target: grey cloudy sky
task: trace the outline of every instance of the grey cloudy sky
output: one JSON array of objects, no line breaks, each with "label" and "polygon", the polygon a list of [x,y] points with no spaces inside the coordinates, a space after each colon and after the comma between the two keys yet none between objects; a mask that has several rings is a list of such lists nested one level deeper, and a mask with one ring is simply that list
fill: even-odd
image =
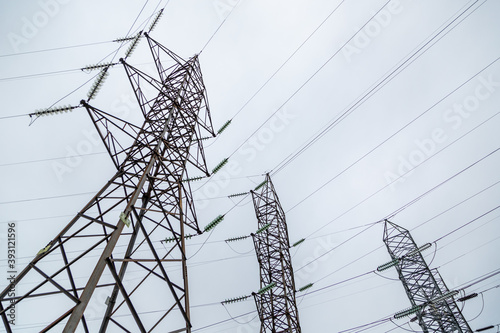
[{"label": "grey cloudy sky", "polygon": [[[287,217],[291,243],[307,236],[302,246],[292,250],[297,288],[314,281],[313,291],[376,269],[390,258],[382,243],[383,225],[379,223],[358,235],[365,225],[395,214],[390,220],[410,230],[418,245],[433,241],[497,207],[500,191],[498,184],[500,107],[500,28],[498,0],[390,0],[300,1],[170,0],[152,37],[185,59],[202,51],[200,61],[216,130],[230,118],[233,124],[216,140],[205,143],[209,168],[230,155],[230,164],[212,179],[193,184],[200,227],[236,205],[227,195],[247,191],[263,180],[263,173],[270,172]],[[46,0],[17,2],[0,0],[1,169],[0,214],[0,288],[7,285],[6,236],[8,222],[17,221],[18,267],[26,265],[115,172],[102,144],[97,140],[92,123],[82,108],[67,114],[41,118],[30,126],[27,114],[52,105],[77,105],[91,87],[91,75],[78,70],[86,65],[109,60],[117,45],[111,40],[139,30],[157,8],[165,7],[167,1],[149,1],[135,22],[146,1]],[[209,236],[201,236],[188,241],[189,267],[193,328],[200,332],[259,332],[259,324],[254,312],[231,321],[226,319],[256,310],[252,300],[225,307],[214,303],[259,289],[258,265],[250,240],[227,245],[223,239],[252,233],[257,225],[251,201],[246,197]],[[391,316],[410,305],[394,270],[388,270],[383,277],[372,274],[298,298],[300,323],[304,332],[337,332]],[[438,268],[449,289],[459,288],[500,268],[500,210],[496,210],[442,239],[425,255],[432,268]],[[132,121],[140,121],[140,112],[123,69],[116,66],[92,105]],[[473,329],[500,323],[500,288],[495,288],[464,304],[463,313]],[[15,332],[33,332],[45,321],[43,309],[31,314],[19,309]],[[148,72],[152,67],[149,50],[143,40],[128,62]],[[398,320],[399,329],[391,321],[368,330],[372,332],[419,330],[417,325]],[[484,291],[500,284],[500,274],[466,289],[467,293]]]}]

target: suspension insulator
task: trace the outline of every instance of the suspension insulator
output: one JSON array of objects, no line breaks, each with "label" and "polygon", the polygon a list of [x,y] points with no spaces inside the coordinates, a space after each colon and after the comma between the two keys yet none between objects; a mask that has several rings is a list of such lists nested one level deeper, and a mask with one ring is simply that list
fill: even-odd
[{"label": "suspension insulator", "polygon": [[137,46],[141,37],[142,37],[142,31],[135,36],[128,48],[125,54],[125,58],[127,58],[130,56]]},{"label": "suspension insulator", "polygon": [[110,63],[105,63],[92,65],[88,65],[88,66],[81,68],[82,71],[89,72],[93,70],[101,69],[116,65],[116,63],[114,63],[108,62]]},{"label": "suspension insulator", "polygon": [[204,231],[207,232],[214,228],[224,219],[224,215],[220,215],[217,217],[204,228]]},{"label": "suspension insulator", "polygon": [[302,287],[298,290],[298,292],[302,292],[312,287],[313,285],[313,283],[310,283]]},{"label": "suspension insulator", "polygon": [[201,177],[202,176],[198,177],[188,178],[184,180],[181,181],[184,182],[189,182],[198,181],[204,178],[205,177]]},{"label": "suspension insulator", "polygon": [[264,181],[255,187],[254,190],[255,191],[259,190],[260,188],[264,186],[267,182],[267,180]]},{"label": "suspension insulator", "polygon": [[422,307],[421,305],[417,305],[413,307],[396,313],[394,316],[395,319],[400,319],[404,317],[408,316],[415,313],[419,311]]},{"label": "suspension insulator", "polygon": [[112,41],[114,42],[123,42],[132,40],[136,37],[134,36],[130,37],[118,38],[114,40]]},{"label": "suspension insulator", "polygon": [[148,31],[151,32],[156,26],[159,20],[163,14],[163,9],[161,9],[157,14],[152,23],[150,26]]},{"label": "suspension insulator", "polygon": [[31,118],[31,116],[42,116],[59,114],[60,113],[72,111],[72,110],[77,108],[80,106],[76,106],[66,105],[67,106],[56,107],[45,109],[41,109],[37,110],[34,112],[29,114]]},{"label": "suspension insulator", "polygon": [[397,265],[399,263],[399,259],[396,258],[389,262],[384,264],[377,267],[377,271],[381,272],[390,268]]},{"label": "suspension insulator", "polygon": [[249,295],[245,295],[247,296],[235,297],[237,298],[228,299],[220,303],[224,304],[228,304],[231,303],[240,302],[245,300],[249,298],[251,296]]},{"label": "suspension insulator", "polygon": [[273,282],[272,283],[262,288],[256,293],[261,294],[262,294],[268,291],[277,285],[275,284],[277,283]]},{"label": "suspension insulator", "polygon": [[402,257],[409,257],[413,256],[430,248],[432,245],[431,243],[427,243],[422,246],[421,247],[411,251]]},{"label": "suspension insulator", "polygon": [[87,95],[88,99],[89,100],[93,99],[100,89],[103,83],[109,74],[108,70],[109,66],[105,67],[104,67],[98,75]]},{"label": "suspension insulator", "polygon": [[293,244],[292,247],[295,247],[299,245],[305,241],[305,238],[303,238]]},{"label": "suspension insulator", "polygon": [[228,159],[229,158],[227,158],[223,159],[212,171],[212,174],[214,174],[221,170],[222,168],[226,163],[227,165]]},{"label": "suspension insulator", "polygon": [[218,130],[217,134],[221,134],[226,128],[227,130],[227,127],[231,124],[232,120],[228,120],[228,122],[227,120],[225,124],[224,122],[224,125]]},{"label": "suspension insulator", "polygon": [[240,196],[243,196],[248,194],[248,192],[240,192],[242,193],[233,194],[228,196],[228,198],[232,198]]},{"label": "suspension insulator", "polygon": [[478,296],[478,293],[473,293],[469,295],[467,295],[458,299],[457,300],[457,301],[462,302],[464,302],[470,299],[474,298]]},{"label": "suspension insulator", "polygon": [[267,224],[256,231],[256,234],[259,234],[267,230],[271,225],[271,223],[269,223]]},{"label": "suspension insulator", "polygon": [[250,237],[248,234],[247,236],[243,236],[230,238],[225,240],[225,242],[232,242],[246,239]]}]

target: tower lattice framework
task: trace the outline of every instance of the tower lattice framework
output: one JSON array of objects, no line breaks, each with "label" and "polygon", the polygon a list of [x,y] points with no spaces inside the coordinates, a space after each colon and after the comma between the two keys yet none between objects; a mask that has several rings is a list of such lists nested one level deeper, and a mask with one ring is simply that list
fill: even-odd
[{"label": "tower lattice framework", "polygon": [[397,262],[396,267],[400,280],[413,307],[421,305],[426,305],[417,312],[418,323],[424,332],[473,332],[466,321],[453,298],[448,298],[438,301],[433,301],[449,291],[437,270],[433,273],[429,268],[412,237],[409,231],[391,222],[386,220],[385,223],[383,240],[392,259]]},{"label": "tower lattice framework", "polygon": [[255,293],[254,296],[261,324],[260,333],[301,332],[295,294],[295,286],[291,258],[289,251],[289,241],[285,215],[269,175],[266,175],[266,181],[259,193],[252,191],[252,196],[258,223],[259,230],[266,229],[252,235],[260,268],[260,288],[275,284],[271,289],[263,293]]},{"label": "tower lattice framework", "polygon": [[[37,331],[74,332],[120,332],[191,332],[185,243],[185,233],[200,234],[189,182],[185,182],[188,170],[208,175],[202,143],[202,137],[214,136],[205,89],[197,56],[186,61],[181,58],[145,34],[157,71],[156,75],[149,75],[120,59],[138,101],[144,120],[141,127],[102,111],[82,101],[116,168],[116,173],[56,236],[35,257],[0,295],[0,314],[6,332],[13,332],[6,313],[10,306],[16,306],[21,316],[35,316],[42,313],[43,328],[33,328]],[[163,244],[159,242],[167,237],[174,237],[176,241]],[[9,297],[9,292],[13,287],[17,291],[16,297]],[[167,62],[174,65],[163,67]]]}]

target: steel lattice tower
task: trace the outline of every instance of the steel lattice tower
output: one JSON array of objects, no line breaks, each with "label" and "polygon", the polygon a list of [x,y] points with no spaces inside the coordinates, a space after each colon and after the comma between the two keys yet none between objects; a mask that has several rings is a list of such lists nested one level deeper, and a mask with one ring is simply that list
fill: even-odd
[{"label": "steel lattice tower", "polygon": [[254,242],[256,253],[260,268],[260,288],[275,284],[273,288],[264,293],[255,293],[254,296],[261,323],[260,333],[301,332],[296,303],[294,278],[289,248],[290,248],[285,215],[269,175],[266,175],[266,181],[259,193],[251,191],[258,223],[259,231],[263,227],[264,231],[252,234]]},{"label": "steel lattice tower", "polygon": [[429,268],[412,237],[409,231],[391,222],[386,220],[385,223],[383,240],[393,261],[397,262],[396,267],[399,277],[403,285],[412,307],[425,304],[425,306],[417,312],[417,316],[419,324],[424,332],[473,332],[464,318],[460,310],[454,300],[450,298],[435,302],[434,300],[449,291],[438,272],[433,273]]},{"label": "steel lattice tower", "polygon": [[[140,127],[104,112],[82,101],[100,135],[117,170],[115,174],[45,248],[41,250],[10,286],[0,294],[0,312],[6,332],[13,332],[5,312],[11,304],[16,305],[23,314],[43,312],[46,323],[42,331],[73,332],[77,329],[86,332],[124,331],[129,332],[191,332],[187,272],[184,238],[186,232],[201,233],[196,217],[190,186],[186,180],[188,167],[208,175],[201,138],[209,135],[214,136],[205,90],[197,56],[185,61],[145,34],[157,69],[157,77],[149,75],[121,60],[134,91],[145,120]],[[175,242],[159,245],[164,237],[175,237]],[[19,296],[8,298],[8,291],[15,287]],[[165,60],[175,63],[167,68],[162,67]],[[148,91],[144,89],[144,83],[150,86]]]}]

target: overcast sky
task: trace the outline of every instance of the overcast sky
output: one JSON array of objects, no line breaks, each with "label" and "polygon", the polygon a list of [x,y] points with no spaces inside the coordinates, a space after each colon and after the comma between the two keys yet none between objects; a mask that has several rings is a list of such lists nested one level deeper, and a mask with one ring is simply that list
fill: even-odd
[{"label": "overcast sky", "polygon": [[[269,171],[286,214],[291,243],[306,238],[301,247],[292,249],[296,288],[315,282],[308,295],[297,294],[300,321],[303,332],[338,332],[391,316],[411,305],[393,268],[380,276],[373,273],[330,288],[335,283],[372,271],[391,259],[382,243],[383,223],[378,223],[360,234],[366,225],[391,216],[391,221],[410,230],[418,245],[439,240],[425,255],[430,267],[438,269],[450,289],[461,288],[500,268],[500,230],[499,187],[500,65],[500,2],[496,0],[408,0],[282,1],[244,0],[98,1],[64,0],[16,1],[0,0],[0,78],[1,110],[0,273],[7,270],[7,222],[17,222],[17,267],[24,267],[69,221],[116,171],[84,109],[36,120],[30,127],[28,113],[54,105],[78,105],[92,85],[91,76],[79,70],[86,65],[109,60],[118,45],[109,41],[141,30],[157,8],[165,8],[163,17],[151,36],[186,60],[198,53],[205,82],[215,130],[232,118],[232,124],[215,140],[205,142],[209,169],[230,155],[230,162],[217,176],[192,184],[201,229],[218,215],[230,211],[223,222],[210,234],[187,240],[193,329],[202,332],[260,332],[253,300],[224,307],[216,302],[259,290],[258,263],[250,239],[227,245],[223,240],[255,232],[257,223],[249,196],[238,205],[226,196],[253,189]],[[140,112],[122,67],[115,67],[92,105],[120,117],[140,123]],[[467,288],[465,293],[486,292],[464,304],[463,313],[473,329],[500,323],[500,287],[500,274]],[[32,314],[19,309],[15,332],[37,331],[46,320],[42,309]],[[145,40],[127,61],[148,72],[153,68]],[[395,323],[387,322],[367,331],[374,332],[420,330],[403,318]],[[0,274],[0,289],[7,285],[7,273]],[[114,60],[125,55],[122,48]],[[458,231],[452,231],[478,218]],[[249,313],[234,320],[229,318]]]}]

